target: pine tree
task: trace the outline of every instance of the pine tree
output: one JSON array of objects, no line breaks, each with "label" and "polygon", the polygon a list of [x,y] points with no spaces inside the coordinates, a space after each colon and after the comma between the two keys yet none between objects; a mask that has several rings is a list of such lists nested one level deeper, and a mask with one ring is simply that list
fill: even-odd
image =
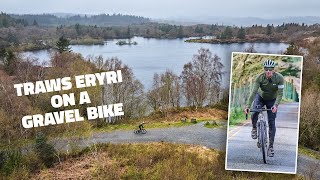
[{"label": "pine tree", "polygon": [[179,38],[183,38],[183,27],[181,26],[179,26],[178,33],[177,37]]},{"label": "pine tree", "polygon": [[128,38],[131,37],[131,30],[129,26],[128,26],[127,30],[126,35]]},{"label": "pine tree", "polygon": [[269,35],[273,34],[272,33],[272,25],[271,27],[268,23],[267,27],[267,31],[266,34]]},{"label": "pine tree", "polygon": [[38,22],[34,19],[32,26],[33,25],[34,26],[38,26]]},{"label": "pine tree", "polygon": [[222,34],[221,34],[220,38],[223,39],[231,39],[233,37],[233,33],[232,30],[228,25]]},{"label": "pine tree", "polygon": [[70,52],[71,50],[70,45],[70,41],[62,36],[62,38],[61,36],[56,44],[57,48],[60,53],[64,52],[68,52],[66,51]]},{"label": "pine tree", "polygon": [[78,23],[76,24],[75,25],[75,29],[77,33],[77,35],[80,35],[81,33],[81,27],[79,23]]},{"label": "pine tree", "polygon": [[44,134],[40,133],[41,134],[37,134],[35,141],[36,141],[35,145],[35,149],[34,149],[37,155],[42,162],[46,167],[52,167],[56,159],[55,155],[56,151],[52,145],[47,143],[47,138]]},{"label": "pine tree", "polygon": [[241,39],[245,39],[245,35],[246,35],[245,29],[241,26],[240,30],[238,31],[237,38]]}]

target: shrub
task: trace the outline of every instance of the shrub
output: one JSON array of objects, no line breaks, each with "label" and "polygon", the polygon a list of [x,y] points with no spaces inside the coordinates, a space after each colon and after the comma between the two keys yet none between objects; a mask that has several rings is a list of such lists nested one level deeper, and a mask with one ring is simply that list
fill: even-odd
[{"label": "shrub", "polygon": [[28,172],[33,173],[37,173],[39,170],[44,168],[44,165],[43,165],[41,160],[36,153],[32,152],[31,152],[25,155],[25,165],[28,171]]},{"label": "shrub", "polygon": [[41,133],[36,136],[36,142],[35,149],[34,149],[37,155],[42,162],[46,167],[51,167],[54,163],[56,159],[55,155],[56,153],[56,151],[52,145],[47,143],[47,137],[43,134]]},{"label": "shrub", "polygon": [[18,150],[8,150],[4,151],[1,151],[0,154],[0,169],[4,176],[8,176],[9,175],[16,170],[22,165],[23,160],[21,152]]}]

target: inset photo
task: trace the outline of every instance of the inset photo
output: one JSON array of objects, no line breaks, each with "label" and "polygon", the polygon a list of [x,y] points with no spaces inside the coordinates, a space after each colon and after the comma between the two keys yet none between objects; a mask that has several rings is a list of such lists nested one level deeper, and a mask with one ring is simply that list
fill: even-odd
[{"label": "inset photo", "polygon": [[247,171],[263,172],[296,174],[298,143],[300,110],[303,56],[300,56],[233,52],[230,79],[230,86],[228,124],[226,159],[226,170]]}]

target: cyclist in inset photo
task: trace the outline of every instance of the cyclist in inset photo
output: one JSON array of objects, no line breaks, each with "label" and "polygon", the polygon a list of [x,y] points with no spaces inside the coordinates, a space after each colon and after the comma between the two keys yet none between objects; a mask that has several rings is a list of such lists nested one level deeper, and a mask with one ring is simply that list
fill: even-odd
[{"label": "cyclist in inset photo", "polygon": [[[269,141],[268,156],[273,157],[274,155],[274,151],[273,147],[276,130],[275,121],[276,117],[276,113],[278,109],[278,106],[283,96],[284,80],[283,76],[279,73],[274,71],[275,63],[273,60],[269,59],[263,62],[264,72],[260,74],[256,77],[254,84],[252,92],[249,97],[247,101],[245,109],[244,109],[246,114],[250,112],[250,108],[253,101],[254,100],[253,108],[259,107],[262,108],[265,104],[267,108],[273,111],[267,111],[269,128]],[[258,112],[254,112],[251,117],[252,121],[252,130],[251,135],[253,139],[257,139],[257,128]]]}]

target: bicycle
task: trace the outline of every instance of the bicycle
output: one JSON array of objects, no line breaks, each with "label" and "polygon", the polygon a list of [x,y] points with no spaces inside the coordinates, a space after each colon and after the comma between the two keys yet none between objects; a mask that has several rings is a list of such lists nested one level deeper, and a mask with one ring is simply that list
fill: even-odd
[{"label": "bicycle", "polygon": [[148,132],[144,129],[140,129],[142,130],[138,129],[133,131],[135,132],[133,133],[138,134],[144,134]]},{"label": "bicycle", "polygon": [[[267,161],[267,149],[269,142],[268,143],[269,139],[268,134],[267,122],[264,117],[263,111],[271,111],[271,109],[259,108],[257,105],[256,109],[252,110],[249,111],[252,112],[256,112],[260,113],[258,115],[257,128],[258,140],[257,145],[260,150],[262,153],[263,159],[263,161],[266,165]],[[246,115],[246,121],[248,118],[248,112]]]}]

